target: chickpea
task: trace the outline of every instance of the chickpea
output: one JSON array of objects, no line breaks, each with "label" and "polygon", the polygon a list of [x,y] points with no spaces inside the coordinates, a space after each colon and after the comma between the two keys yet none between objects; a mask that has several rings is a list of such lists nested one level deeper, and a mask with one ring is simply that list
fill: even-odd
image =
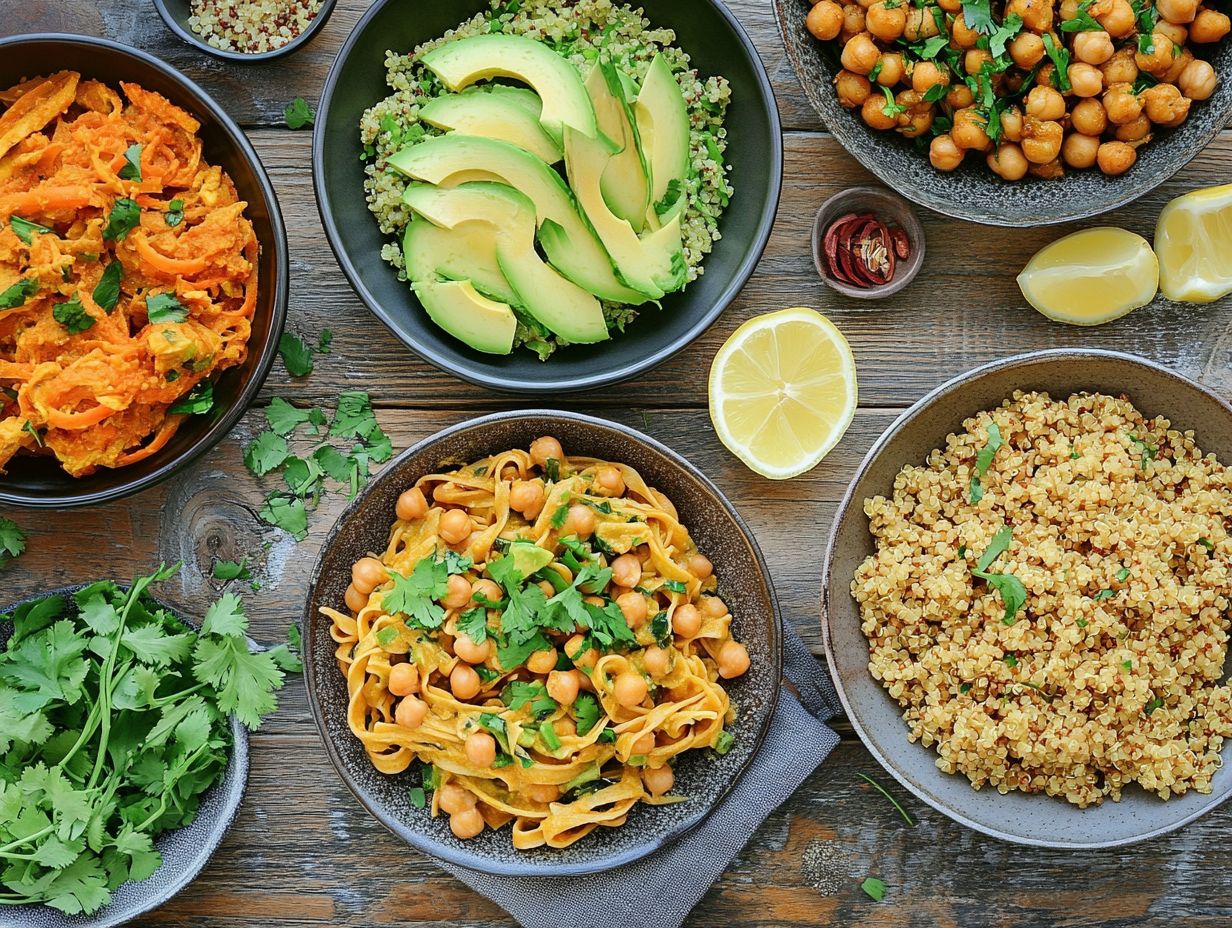
[{"label": "chickpea", "polygon": [[388,579],[388,573],[381,561],[374,557],[365,557],[358,560],[354,565],[352,571],[352,584],[357,591],[365,596]]},{"label": "chickpea", "polygon": [[840,38],[844,43],[852,37],[865,31],[866,23],[866,17],[865,10],[855,2],[843,6],[844,20]]},{"label": "chickpea", "polygon": [[1066,102],[1061,93],[1051,87],[1037,85],[1028,93],[1025,104],[1025,112],[1028,117],[1032,117],[1038,120],[1059,120],[1066,114]]},{"label": "chickpea", "polygon": [[558,703],[564,706],[572,705],[576,701],[579,691],[579,673],[574,670],[555,670],[549,673],[546,688],[548,695]]},{"label": "chickpea", "polygon": [[1105,175],[1116,176],[1124,173],[1132,167],[1136,160],[1136,151],[1132,146],[1120,141],[1110,141],[1102,144],[1098,151],[1097,162],[1100,169]]},{"label": "chickpea", "polygon": [[989,63],[993,60],[989,50],[977,48],[973,48],[966,51],[963,58],[964,68],[967,74],[973,76],[979,74],[984,65]]},{"label": "chickpea", "polygon": [[873,36],[885,42],[892,42],[902,35],[906,26],[907,10],[903,5],[891,8],[886,6],[884,0],[880,0],[871,5],[866,12],[866,27]]},{"label": "chickpea", "polygon": [[473,527],[470,517],[464,509],[452,509],[446,511],[441,515],[439,525],[439,534],[444,541],[449,544],[459,544],[470,536]]},{"label": "chickpea", "polygon": [[1131,85],[1137,80],[1139,73],[1134,57],[1136,46],[1126,46],[1116,52],[1112,58],[1100,67],[1104,77],[1105,85],[1110,87],[1115,84],[1122,83]]},{"label": "chickpea", "polygon": [[921,61],[916,64],[912,72],[911,79],[912,89],[921,94],[925,94],[936,85],[948,86],[950,82],[948,70],[944,70],[931,61]]},{"label": "chickpea", "polygon": [[588,672],[593,670],[594,666],[598,659],[598,651],[592,647],[587,648],[585,636],[581,635],[575,635],[566,642],[565,649],[566,656],[579,668]]},{"label": "chickpea", "polygon": [[1207,61],[1194,59],[1182,72],[1179,78],[1179,87],[1186,97],[1192,100],[1204,100],[1209,98],[1214,91],[1217,83],[1217,77],[1213,68]]},{"label": "chickpea", "polygon": [[554,647],[532,653],[525,664],[530,673],[541,674],[547,674],[555,669],[558,658],[558,653]]},{"label": "chickpea", "polygon": [[1188,38],[1188,30],[1186,26],[1169,22],[1165,20],[1159,20],[1154,27],[1154,31],[1167,37],[1175,44],[1179,46],[1184,46]]},{"label": "chickpea", "polygon": [[595,474],[594,485],[600,495],[611,497],[619,497],[625,493],[625,484],[622,471],[617,467],[609,465],[605,465],[598,468]]},{"label": "chickpea", "polygon": [[729,679],[743,675],[750,667],[750,658],[746,646],[739,642],[729,639],[720,648],[715,657],[718,673],[723,679]]},{"label": "chickpea", "polygon": [[398,519],[407,522],[421,519],[427,514],[428,506],[424,493],[419,488],[411,488],[400,495],[396,503],[395,511]]},{"label": "chickpea", "polygon": [[955,83],[951,88],[947,94],[945,100],[946,105],[952,110],[958,110],[972,106],[974,102],[974,95],[970,88],[964,83]]},{"label": "chickpea", "polygon": [[648,616],[648,608],[645,596],[641,593],[631,589],[617,597],[616,602],[630,628],[638,628],[645,622]]},{"label": "chickpea", "polygon": [[937,0],[936,5],[942,9],[945,13],[952,14],[957,14],[962,10],[961,0]]},{"label": "chickpea", "polygon": [[1048,180],[1061,179],[1065,174],[1064,166],[1059,158],[1052,161],[1041,164],[1031,164],[1029,172],[1032,176]]},{"label": "chickpea", "polygon": [[1019,145],[1011,142],[1006,142],[1001,144],[987,155],[986,162],[989,168],[1004,180],[1011,181],[1016,181],[1024,177],[1030,164],[1025,157]]},{"label": "chickpea", "polygon": [[1073,41],[1073,51],[1075,56],[1080,62],[1097,66],[1105,63],[1114,55],[1115,49],[1109,34],[1104,31],[1078,32]]},{"label": "chickpea", "polygon": [[1166,83],[1175,84],[1179,81],[1180,75],[1184,70],[1194,59],[1193,53],[1187,48],[1182,48],[1179,54],[1174,59],[1173,63],[1168,70],[1163,76],[1161,80]]},{"label": "chickpea", "polygon": [[623,707],[630,708],[641,704],[648,694],[648,685],[644,677],[635,672],[625,671],[618,675],[613,684],[612,693],[617,702]]},{"label": "chickpea", "polygon": [[1167,127],[1176,127],[1187,117],[1191,104],[1190,100],[1182,96],[1180,90],[1172,84],[1162,83],[1149,88],[1142,94],[1144,112],[1152,122]]},{"label": "chickpea", "polygon": [[1129,36],[1136,31],[1136,15],[1128,0],[1114,0],[1109,11],[1095,18],[1107,33],[1114,39],[1124,38]]},{"label": "chickpea", "polygon": [[644,651],[643,656],[643,661],[646,671],[653,677],[660,677],[668,672],[671,661],[671,653],[667,650],[654,645]]},{"label": "chickpea", "polygon": [[1131,85],[1127,83],[1118,83],[1108,87],[1102,99],[1109,123],[1115,126],[1125,125],[1139,118],[1142,111],[1142,103],[1138,96],[1133,93]]},{"label": "chickpea", "polygon": [[1165,21],[1175,24],[1183,24],[1193,22],[1198,12],[1199,0],[1156,0],[1155,8],[1159,16]]},{"label": "chickpea", "polygon": [[954,144],[963,149],[987,150],[992,144],[986,132],[986,122],[984,116],[971,107],[967,107],[956,111],[953,116],[953,123],[950,134]]},{"label": "chickpea", "polygon": [[397,697],[405,697],[418,692],[420,687],[418,668],[413,663],[405,662],[392,666],[388,680],[388,688],[391,694]]},{"label": "chickpea", "polygon": [[675,634],[685,638],[691,638],[697,635],[700,630],[702,622],[702,614],[696,606],[687,603],[678,607],[673,614],[672,621],[672,629]]},{"label": "chickpea", "polygon": [[906,66],[903,56],[899,53],[886,52],[882,54],[879,60],[881,67],[876,79],[876,83],[881,86],[892,87],[904,80]]},{"label": "chickpea", "polygon": [[861,115],[866,124],[875,129],[887,130],[897,126],[897,114],[889,115],[886,111],[889,105],[882,95],[874,93],[866,99],[861,109]]},{"label": "chickpea", "polygon": [[570,506],[565,520],[560,532],[562,536],[574,535],[580,538],[587,538],[594,534],[596,523],[596,518],[594,513],[588,506],[578,503]]},{"label": "chickpea", "polygon": [[832,0],[821,0],[810,9],[806,19],[806,27],[811,35],[815,38],[822,41],[828,41],[837,37],[843,25],[843,14],[842,7]]},{"label": "chickpea", "polygon": [[509,506],[531,520],[535,519],[542,510],[545,500],[545,491],[542,482],[537,480],[520,480],[513,483],[509,493]]},{"label": "chickpea", "polygon": [[473,601],[477,603],[479,598],[481,598],[488,602],[497,602],[501,600],[503,595],[502,589],[494,581],[484,578],[475,581],[472,585],[471,596]]},{"label": "chickpea", "polygon": [[967,25],[965,15],[955,16],[951,29],[951,44],[956,48],[963,50],[975,48],[981,33]]},{"label": "chickpea", "polygon": [[474,807],[451,815],[449,821],[451,830],[456,837],[465,840],[478,836],[484,830],[485,822],[480,812]]},{"label": "chickpea", "polygon": [[1000,121],[1002,129],[1002,138],[1006,141],[1017,142],[1021,140],[1023,128],[1023,114],[1017,106],[1010,106],[1000,114]]},{"label": "chickpea", "polygon": [[449,678],[451,691],[455,698],[462,700],[468,700],[474,698],[479,692],[481,688],[481,681],[476,671],[469,664],[460,662],[454,666]]},{"label": "chickpea", "polygon": [[907,11],[903,35],[910,43],[934,37],[940,34],[941,30],[931,9],[923,8],[918,8],[913,5]]},{"label": "chickpea", "polygon": [[841,105],[849,110],[860,106],[868,99],[871,92],[871,84],[867,78],[844,69],[839,72],[834,81],[838,100]]},{"label": "chickpea", "polygon": [[699,606],[702,615],[708,618],[719,619],[728,614],[728,608],[721,598],[714,596],[705,596],[701,598]]},{"label": "chickpea", "polygon": [[428,713],[428,704],[414,695],[408,695],[400,700],[395,710],[395,722],[404,728],[413,729],[420,727],[423,723]]},{"label": "chickpea", "polygon": [[1171,40],[1159,33],[1153,33],[1151,37],[1150,51],[1145,52],[1140,49],[1135,53],[1135,61],[1140,71],[1144,71],[1157,77],[1163,76],[1169,69],[1177,56],[1177,50]]},{"label": "chickpea", "polygon": [[1232,27],[1232,21],[1228,15],[1211,9],[1201,8],[1197,14],[1189,30],[1189,37],[1192,42],[1206,44],[1217,42],[1227,35]]},{"label": "chickpea", "polygon": [[1115,134],[1117,140],[1125,142],[1135,142],[1149,138],[1151,131],[1151,122],[1144,112],[1136,119],[1117,128]]},{"label": "chickpea", "polygon": [[1009,0],[1005,7],[1005,15],[1017,14],[1021,17],[1025,28],[1037,33],[1042,33],[1050,31],[1053,25],[1053,0]]},{"label": "chickpea", "polygon": [[362,593],[353,585],[349,585],[344,595],[344,601],[348,609],[353,613],[357,613],[367,605],[368,599],[367,595]]},{"label": "chickpea", "polygon": [[1031,163],[1044,164],[1058,157],[1063,139],[1063,129],[1059,122],[1028,117],[1025,121],[1021,146],[1022,153]]},{"label": "chickpea", "polygon": [[932,166],[938,170],[946,172],[952,171],[961,165],[966,151],[955,144],[949,134],[943,134],[934,137],[930,145],[929,156]]},{"label": "chickpea", "polygon": [[923,101],[921,94],[913,90],[907,90],[899,93],[896,98],[896,102],[899,106],[904,108],[897,116],[898,132],[906,138],[916,138],[927,132],[931,127],[933,120],[933,105]]},{"label": "chickpea", "polygon": [[1009,50],[1011,58],[1018,67],[1027,70],[1035,66],[1046,55],[1046,49],[1041,37],[1033,32],[1021,32],[1010,43]]},{"label": "chickpea", "polygon": [[1077,62],[1068,68],[1068,75],[1073,93],[1080,98],[1086,98],[1095,97],[1103,91],[1103,73],[1093,65],[1082,62]]},{"label": "chickpea", "polygon": [[541,468],[546,467],[549,460],[554,460],[561,463],[564,459],[564,454],[561,444],[556,438],[549,436],[545,436],[535,439],[531,444],[529,450],[532,462]]},{"label": "chickpea", "polygon": [[458,609],[464,607],[470,602],[472,585],[464,576],[455,574],[448,577],[446,594],[441,601],[444,606],[449,609]]},{"label": "chickpea", "polygon": [[668,792],[674,784],[674,773],[671,767],[665,764],[663,766],[644,769],[642,773],[642,778],[646,788],[653,796],[660,796]]},{"label": "chickpea", "polygon": [[1082,169],[1089,168],[1095,165],[1100,142],[1097,136],[1085,135],[1078,132],[1074,132],[1067,135],[1062,146],[1062,156],[1066,164],[1072,167]]},{"label": "chickpea", "polygon": [[713,564],[707,557],[699,553],[694,553],[688,557],[686,564],[688,571],[701,580],[705,580],[713,575]]},{"label": "chickpea", "polygon": [[612,581],[615,585],[626,588],[631,588],[636,586],[640,580],[642,572],[642,563],[636,554],[627,553],[618,557],[611,563]]},{"label": "chickpea", "polygon": [[526,794],[534,801],[543,804],[547,804],[556,801],[561,795],[559,787],[553,784],[532,784],[525,788]]},{"label": "chickpea", "polygon": [[456,783],[448,783],[437,790],[437,801],[442,811],[452,815],[476,807],[476,799],[475,795]]},{"label": "chickpea", "polygon": [[868,33],[862,33],[855,36],[844,45],[841,55],[841,62],[843,67],[851,72],[866,75],[870,73],[876,64],[881,53]]},{"label": "chickpea", "polygon": [[477,767],[486,768],[490,767],[496,758],[496,743],[494,738],[486,732],[474,732],[468,736],[465,742],[465,752],[469,761]]},{"label": "chickpea", "polygon": [[456,656],[469,664],[476,665],[484,663],[491,656],[492,647],[490,639],[485,638],[482,643],[476,643],[468,634],[462,633],[455,638],[453,647]]}]

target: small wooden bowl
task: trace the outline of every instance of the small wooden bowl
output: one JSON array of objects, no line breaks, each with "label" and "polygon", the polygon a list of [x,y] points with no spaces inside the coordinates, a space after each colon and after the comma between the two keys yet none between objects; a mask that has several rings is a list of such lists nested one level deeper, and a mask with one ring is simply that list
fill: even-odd
[{"label": "small wooden bowl", "polygon": [[[923,228],[914,210],[905,200],[882,188],[866,186],[847,189],[830,197],[817,212],[812,233],[812,248],[814,263],[819,275],[828,286],[845,295],[860,299],[877,299],[895,294],[909,284],[919,271],[925,254],[925,238]],[[903,229],[910,243],[911,252],[907,259],[898,260],[893,277],[886,284],[865,288],[858,288],[837,279],[831,274],[824,257],[822,244],[826,231],[834,221],[847,213],[871,213],[884,222],[896,225]]]}]

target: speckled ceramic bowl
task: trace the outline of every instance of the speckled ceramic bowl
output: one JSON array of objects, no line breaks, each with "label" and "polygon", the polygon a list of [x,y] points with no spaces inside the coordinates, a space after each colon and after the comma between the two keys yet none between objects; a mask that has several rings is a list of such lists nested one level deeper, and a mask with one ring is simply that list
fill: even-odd
[{"label": "speckled ceramic bowl", "polygon": [[1060,181],[1029,179],[1008,185],[988,170],[982,157],[968,157],[964,166],[949,174],[932,169],[926,152],[917,151],[914,143],[893,132],[874,131],[864,124],[857,111],[848,111],[839,104],[832,83],[840,68],[838,42],[818,42],[805,29],[805,18],[813,0],[773,0],[788,57],[810,102],[834,136],[861,164],[897,192],[932,210],[960,219],[995,225],[1048,225],[1094,216],[1135,200],[1167,180],[1203,150],[1232,119],[1232,40],[1227,39],[1215,46],[1197,46],[1201,57],[1208,59],[1222,79],[1211,98],[1194,104],[1186,121],[1177,130],[1157,130],[1155,140],[1140,149],[1136,165],[1123,176],[1108,178],[1096,170],[1071,171]]},{"label": "speckled ceramic bowl", "polygon": [[[360,803],[387,828],[413,846],[440,859],[486,873],[520,876],[562,876],[597,872],[636,860],[666,845],[696,825],[729,790],[760,747],[776,703],[781,676],[781,623],[776,600],[759,549],[740,517],[713,484],[672,450],[633,430],[595,418],[558,411],[532,410],[491,415],[453,426],[401,453],[372,480],[339,520],[326,541],[313,574],[304,621],[304,663],[309,700],[331,760]],[[524,447],[544,433],[558,437],[567,453],[601,457],[631,465],[673,501],[700,549],[714,562],[720,593],[731,609],[734,634],[747,645],[753,661],[749,673],[725,685],[739,713],[732,750],[720,758],[699,751],[682,757],[675,767],[675,793],[689,798],[677,805],[636,805],[624,827],[598,829],[565,850],[515,851],[507,828],[464,842],[452,836],[446,815],[435,819],[408,803],[407,789],[420,781],[415,772],[386,777],[375,770],[346,722],[347,686],[335,660],[329,620],[319,613],[323,605],[344,610],[343,598],[355,559],[385,548],[397,497],[423,475],[464,464],[512,447]]]},{"label": "speckled ceramic bowl", "polygon": [[[113,892],[111,903],[92,915],[68,916],[46,905],[5,906],[0,911],[0,925],[24,928],[110,928],[127,923],[167,903],[197,877],[221,843],[238,813],[247,784],[249,765],[249,744],[247,729],[232,715],[230,722],[233,744],[230,761],[222,779],[202,797],[197,817],[190,825],[163,835],[154,845],[164,858],[161,867],[145,881],[125,883]],[[55,595],[70,596],[85,588],[85,583],[53,590],[0,608],[0,615],[7,615],[29,602]],[[194,628],[200,624],[184,617],[179,610],[151,597],[160,606]],[[0,650],[5,647],[12,633],[12,624],[0,621]],[[127,584],[116,583],[123,590]]]},{"label": "speckled ceramic bowl", "polygon": [[249,53],[217,48],[211,45],[193,30],[189,22],[192,12],[192,3],[188,0],[153,0],[154,5],[169,30],[185,43],[220,59],[244,63],[262,63],[291,54],[308,44],[319,34],[334,11],[336,0],[321,0],[317,13],[301,33],[282,46],[266,52]]},{"label": "speckled ceramic bowl", "polygon": [[862,502],[872,496],[892,494],[895,477],[905,464],[919,464],[972,414],[995,407],[1017,390],[1044,389],[1056,399],[1081,391],[1124,394],[1147,416],[1165,415],[1176,429],[1194,429],[1200,449],[1232,464],[1232,406],[1196,383],[1145,359],[1110,351],[1060,349],[1027,354],[996,361],[951,380],[924,397],[887,429],[865,458],[838,511],[824,566],[823,631],[827,658],[848,718],[872,754],[905,788],[927,803],[965,826],[1006,841],[1053,848],[1086,849],[1131,844],[1175,830],[1222,804],[1232,793],[1232,764],[1225,764],[1215,775],[1211,794],[1191,793],[1163,801],[1135,786],[1123,792],[1123,800],[1081,810],[1059,798],[1013,792],[1003,796],[992,788],[974,791],[965,776],[945,774],[935,766],[936,751],[909,741],[899,707],[868,670],[869,650],[850,585],[859,564],[875,550]]}]

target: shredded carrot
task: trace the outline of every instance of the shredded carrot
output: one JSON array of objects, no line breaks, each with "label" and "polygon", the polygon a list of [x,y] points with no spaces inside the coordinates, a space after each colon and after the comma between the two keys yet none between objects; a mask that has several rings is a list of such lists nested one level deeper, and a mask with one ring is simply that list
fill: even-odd
[{"label": "shredded carrot", "polygon": [[[13,453],[52,453],[73,476],[134,464],[163,450],[186,417],[168,410],[199,384],[244,361],[256,303],[258,242],[230,176],[203,160],[199,121],[158,93],[127,82],[117,90],[73,72],[61,72],[0,90],[0,292],[21,295],[19,304],[0,310],[0,430],[32,430],[42,440],[0,445],[0,474]],[[158,300],[165,312],[151,314],[151,300]]]}]

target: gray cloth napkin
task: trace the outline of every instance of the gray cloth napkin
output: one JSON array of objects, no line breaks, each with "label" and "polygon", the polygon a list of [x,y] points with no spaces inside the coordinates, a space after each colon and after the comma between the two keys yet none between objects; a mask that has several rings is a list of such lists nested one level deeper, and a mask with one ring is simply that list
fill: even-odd
[{"label": "gray cloth napkin", "polygon": [[790,627],[786,629],[783,672],[800,697],[783,690],[762,747],[732,790],[699,826],[665,849],[632,864],[583,878],[520,878],[496,876],[442,862],[442,867],[510,913],[525,928],[677,928],[763,822],[827,756],[840,739],[824,722],[840,711],[840,704],[828,674]]}]

